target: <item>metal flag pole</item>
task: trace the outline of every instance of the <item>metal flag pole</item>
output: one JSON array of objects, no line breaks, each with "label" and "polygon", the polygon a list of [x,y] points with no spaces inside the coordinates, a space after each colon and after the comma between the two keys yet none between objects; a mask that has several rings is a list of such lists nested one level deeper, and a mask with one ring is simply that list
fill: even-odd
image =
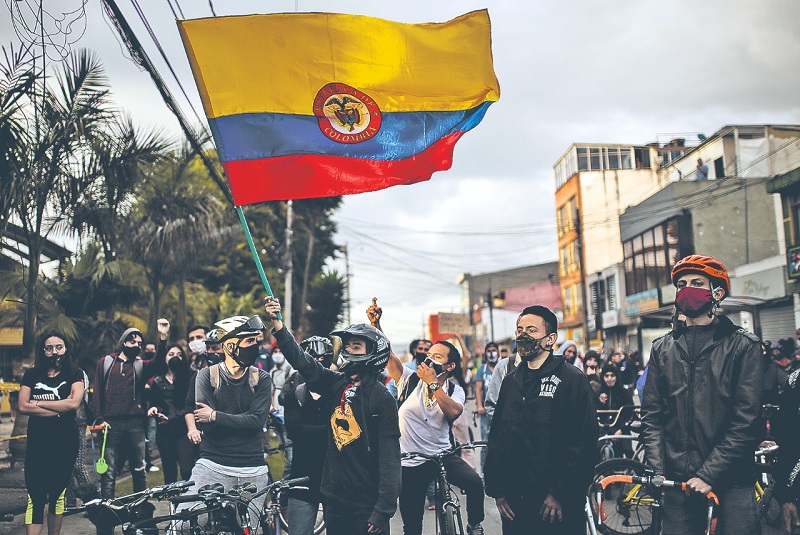
[{"label": "metal flag pole", "polygon": [[[273,297],[274,295],[266,276],[264,270],[253,241],[249,227],[247,223],[241,206],[236,206],[236,210],[251,252],[263,285],[268,296]],[[279,312],[278,319],[284,321],[282,316]]]}]

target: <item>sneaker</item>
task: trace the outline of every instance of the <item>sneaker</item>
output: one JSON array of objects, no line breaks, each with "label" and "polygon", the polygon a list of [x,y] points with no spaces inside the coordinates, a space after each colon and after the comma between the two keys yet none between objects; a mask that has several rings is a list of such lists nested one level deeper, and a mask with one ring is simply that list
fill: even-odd
[{"label": "sneaker", "polygon": [[436,505],[432,503],[430,503],[427,507],[427,509],[432,511],[435,510],[436,510]]},{"label": "sneaker", "polygon": [[160,469],[159,467],[155,465],[151,465],[148,469],[148,471],[152,472],[156,472],[160,471]]},{"label": "sneaker", "polygon": [[469,526],[468,524],[467,531],[467,535],[484,535],[484,530],[481,525],[480,523],[479,523],[474,526]]}]

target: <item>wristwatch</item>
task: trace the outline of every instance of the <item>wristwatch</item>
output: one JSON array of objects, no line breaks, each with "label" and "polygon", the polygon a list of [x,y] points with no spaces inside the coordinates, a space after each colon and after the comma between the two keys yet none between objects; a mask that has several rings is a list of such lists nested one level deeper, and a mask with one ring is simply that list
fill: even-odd
[{"label": "wristwatch", "polygon": [[437,381],[432,383],[428,385],[428,388],[431,394],[435,393],[435,392],[441,388],[441,384]]}]

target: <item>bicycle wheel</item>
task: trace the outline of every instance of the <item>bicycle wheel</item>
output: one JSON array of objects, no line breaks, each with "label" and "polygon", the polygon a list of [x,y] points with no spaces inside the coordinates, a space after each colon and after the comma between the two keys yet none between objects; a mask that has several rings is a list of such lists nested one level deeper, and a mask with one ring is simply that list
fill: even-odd
[{"label": "bicycle wheel", "polygon": [[[642,485],[614,484],[606,488],[603,494],[603,500],[605,517],[597,527],[599,532],[609,535],[658,534],[660,530],[660,505],[656,496],[651,495],[649,489]],[[645,465],[629,459],[612,459],[598,464],[595,469],[594,484],[606,476],[619,474],[643,476],[645,472]],[[600,513],[596,497],[596,486],[593,484],[589,491],[589,498],[597,523]]]},{"label": "bicycle wheel", "polygon": [[443,508],[440,514],[440,518],[442,526],[441,535],[463,535],[463,529],[459,513],[453,504],[446,504]]}]

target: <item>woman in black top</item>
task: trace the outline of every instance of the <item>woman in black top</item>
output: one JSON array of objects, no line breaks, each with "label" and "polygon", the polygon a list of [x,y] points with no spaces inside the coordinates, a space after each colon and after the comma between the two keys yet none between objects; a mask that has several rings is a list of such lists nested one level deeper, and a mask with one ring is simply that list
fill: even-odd
[{"label": "woman in black top", "polygon": [[165,483],[176,482],[179,468],[182,479],[188,480],[195,462],[194,449],[187,436],[188,431],[184,416],[184,408],[190,377],[190,367],[183,348],[178,344],[167,346],[166,359],[168,370],[166,374],[156,376],[152,379],[151,394],[151,405],[147,416],[156,416],[158,420],[156,442],[161,458]]},{"label": "woman in black top", "polygon": [[45,504],[48,504],[48,531],[51,535],[60,533],[65,493],[78,451],[78,436],[76,432],[75,413],[84,396],[84,373],[76,367],[67,347],[66,338],[62,333],[50,332],[40,338],[34,366],[23,375],[19,397],[19,412],[29,415],[25,464],[25,478],[28,495],[28,504],[25,520],[28,535],[37,535],[42,531]]}]

